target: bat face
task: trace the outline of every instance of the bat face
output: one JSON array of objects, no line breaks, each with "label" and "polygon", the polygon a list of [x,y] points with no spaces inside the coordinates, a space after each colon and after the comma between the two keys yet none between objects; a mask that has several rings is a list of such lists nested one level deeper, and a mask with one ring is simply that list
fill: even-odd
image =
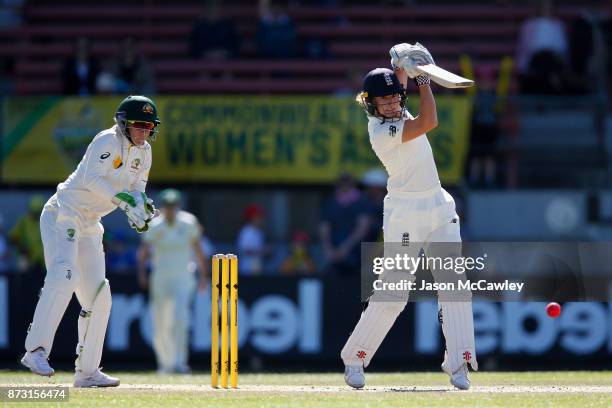
[{"label": "bat face", "polygon": [[427,64],[425,65],[419,65],[417,69],[431,78],[431,80],[447,88],[465,88],[470,87],[474,85],[474,81],[457,75],[444,69],[432,64]]}]

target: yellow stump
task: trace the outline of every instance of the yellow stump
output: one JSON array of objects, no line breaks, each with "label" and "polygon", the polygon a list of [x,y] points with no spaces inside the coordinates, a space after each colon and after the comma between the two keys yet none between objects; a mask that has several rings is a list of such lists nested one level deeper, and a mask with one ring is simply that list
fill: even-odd
[{"label": "yellow stump", "polygon": [[230,324],[230,339],[231,343],[230,358],[231,362],[230,369],[230,379],[231,387],[236,388],[238,385],[238,261],[237,256],[230,254],[228,256],[230,263],[230,303],[231,307]]},{"label": "yellow stump", "polygon": [[219,289],[219,269],[220,255],[215,255],[212,260],[211,279],[211,358],[211,386],[216,388],[218,385],[219,361],[218,357],[219,349],[218,341],[219,331],[219,315],[218,311]]},{"label": "yellow stump", "polygon": [[221,303],[222,301],[221,310],[221,387],[227,388],[228,384],[229,358],[228,329],[229,329],[228,320],[229,271],[229,259],[224,255],[221,260],[222,269],[221,278]]}]

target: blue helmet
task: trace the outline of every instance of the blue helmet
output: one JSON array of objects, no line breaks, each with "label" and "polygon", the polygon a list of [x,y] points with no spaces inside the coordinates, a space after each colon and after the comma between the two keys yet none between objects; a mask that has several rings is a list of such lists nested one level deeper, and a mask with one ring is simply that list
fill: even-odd
[{"label": "blue helmet", "polygon": [[363,91],[360,95],[361,97],[361,104],[369,115],[377,117],[384,118],[378,111],[374,102],[374,97],[378,97],[397,94],[400,94],[400,107],[404,109],[406,97],[405,89],[393,71],[386,68],[376,68],[368,73],[364,78]]}]

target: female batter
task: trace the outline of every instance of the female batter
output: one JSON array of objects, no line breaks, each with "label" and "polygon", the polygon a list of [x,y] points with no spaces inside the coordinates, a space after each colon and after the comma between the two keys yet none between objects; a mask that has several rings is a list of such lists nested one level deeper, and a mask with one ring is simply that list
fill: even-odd
[{"label": "female batter", "polygon": [[[392,65],[395,69],[378,68],[371,71],[365,77],[363,88],[357,99],[367,113],[369,138],[374,151],[385,167],[389,175],[387,187],[388,193],[384,200],[384,217],[383,221],[385,248],[386,254],[390,243],[409,243],[426,252],[433,248],[432,243],[455,243],[453,247],[460,247],[459,221],[453,198],[441,187],[432,151],[426,133],[438,126],[436,106],[427,76],[420,75],[415,65],[420,61],[434,62],[429,53],[422,45],[399,44],[392,48]],[[379,346],[408,301],[408,292],[385,293],[386,299],[372,295],[364,312],[341,352],[341,357],[345,365],[345,382],[352,387],[361,389],[365,384],[364,369],[368,365]],[[446,341],[446,350],[442,368],[450,377],[450,381],[455,387],[465,390],[469,388],[468,363],[477,371],[474,337],[471,295],[468,291],[460,301],[438,296],[439,316]],[[405,108],[407,77],[412,78],[418,87],[420,97],[419,116],[413,117]],[[398,271],[385,274],[382,279],[395,280],[400,275]],[[437,282],[444,271],[431,270]]]}]

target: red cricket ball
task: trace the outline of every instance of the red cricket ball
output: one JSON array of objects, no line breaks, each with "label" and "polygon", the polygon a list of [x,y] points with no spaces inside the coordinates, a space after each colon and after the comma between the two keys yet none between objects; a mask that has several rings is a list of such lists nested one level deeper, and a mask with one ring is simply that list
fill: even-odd
[{"label": "red cricket ball", "polygon": [[554,302],[550,302],[546,307],[546,311],[549,317],[553,318],[557,318],[560,315],[561,311],[561,307],[558,303]]}]

